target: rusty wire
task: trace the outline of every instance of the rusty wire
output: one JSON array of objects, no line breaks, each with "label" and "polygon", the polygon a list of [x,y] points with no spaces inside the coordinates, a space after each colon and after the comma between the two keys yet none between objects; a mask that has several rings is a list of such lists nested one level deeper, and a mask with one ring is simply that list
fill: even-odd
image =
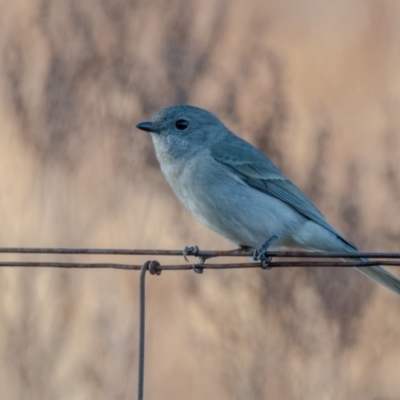
[{"label": "rusty wire", "polygon": [[[357,253],[337,252],[328,252],[324,253],[318,252],[290,251],[267,251],[266,256],[282,258],[304,258],[313,259],[308,261],[272,261],[269,266],[274,267],[339,267],[372,266],[378,263],[381,265],[400,266],[400,253],[378,252],[361,252]],[[34,254],[73,255],[122,255],[127,256],[136,255],[159,256],[183,256],[183,250],[124,249],[78,248],[38,248],[2,247],[0,253],[6,254]],[[0,261],[0,267],[35,267],[58,268],[86,268],[90,269],[97,268],[102,269],[106,268],[128,270],[141,270],[142,265],[126,263],[105,263],[65,262],[31,261]],[[252,257],[253,251],[237,249],[228,251],[199,251],[194,255],[200,259],[208,259],[218,257]],[[243,262],[241,263],[218,263],[202,264],[201,269],[226,269],[249,268],[260,268],[260,262]],[[157,271],[166,270],[191,270],[199,264],[186,264],[158,265]],[[337,260],[337,258],[346,258],[347,261]],[[334,259],[335,260],[316,260],[314,259]],[[366,258],[375,259],[375,261],[365,260]]]},{"label": "rusty wire", "polygon": [[[135,270],[141,271],[140,275],[139,302],[139,345],[138,368],[138,400],[143,400],[144,392],[145,331],[145,278],[147,270],[154,275],[160,275],[163,270],[171,271],[178,270],[193,270],[200,273],[205,269],[227,269],[250,268],[260,268],[261,262],[223,263],[204,263],[208,259],[218,257],[252,257],[253,251],[237,249],[229,251],[197,251],[192,255],[199,258],[200,262],[193,264],[189,263],[183,264],[166,264],[162,265],[156,261],[147,261],[141,265],[126,263],[101,263],[30,261],[0,261],[0,267],[28,267],[106,269]],[[381,265],[400,266],[400,253],[364,252],[360,253],[332,252],[327,253],[294,251],[267,251],[266,256],[282,258],[306,258],[311,260],[305,261],[294,260],[290,261],[271,261],[267,268],[296,267],[352,267]],[[89,255],[119,255],[130,256],[135,255],[158,256],[184,256],[184,252],[180,250],[116,249],[86,248],[27,248],[5,247],[0,249],[0,253],[7,254],[37,254],[58,255],[62,254]],[[345,258],[346,262],[337,258],[341,259]],[[365,260],[369,258],[374,260]]]},{"label": "rusty wire", "polygon": [[[0,253],[18,254],[70,254],[93,255],[134,255],[165,256],[182,256],[183,250],[141,249],[114,249],[92,248],[42,248],[20,247],[0,247]],[[319,258],[396,258],[400,259],[400,252],[359,252],[355,253],[343,252],[323,252],[287,251],[268,251],[266,255],[274,257]],[[236,249],[234,250],[223,251],[215,250],[200,251],[196,254],[200,257],[212,258],[210,257],[249,257],[253,255],[253,251],[249,250]]]},{"label": "rusty wire", "polygon": [[[41,261],[29,262],[20,261],[0,261],[0,267],[16,267],[33,268],[37,267],[52,268],[87,269],[108,269],[131,270],[141,271],[142,265],[121,263],[93,263],[59,262],[49,262]],[[400,260],[383,260],[379,259],[374,261],[320,261],[273,261],[269,263],[269,268],[296,267],[341,267],[339,268],[381,265],[390,266],[400,266]],[[207,269],[228,269],[251,268],[260,268],[260,262],[250,262],[246,263],[224,263],[202,264],[167,264],[158,266],[156,271],[163,271],[192,270],[196,268]]]}]

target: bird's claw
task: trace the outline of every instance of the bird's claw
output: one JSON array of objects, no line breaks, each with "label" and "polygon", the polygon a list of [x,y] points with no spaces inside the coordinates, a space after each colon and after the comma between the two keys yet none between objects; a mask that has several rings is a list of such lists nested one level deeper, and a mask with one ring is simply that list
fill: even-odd
[{"label": "bird's claw", "polygon": [[270,265],[272,258],[271,256],[267,256],[264,254],[259,254],[258,250],[255,250],[253,255],[253,259],[256,261],[260,261],[262,270],[263,269],[266,269],[269,270],[273,268]]},{"label": "bird's claw", "polygon": [[260,261],[262,270],[263,269],[271,269],[270,263],[272,259],[272,257],[266,255],[268,249],[271,244],[279,238],[275,235],[272,236],[272,237],[268,239],[265,243],[255,250],[253,254],[253,260],[258,261]]}]

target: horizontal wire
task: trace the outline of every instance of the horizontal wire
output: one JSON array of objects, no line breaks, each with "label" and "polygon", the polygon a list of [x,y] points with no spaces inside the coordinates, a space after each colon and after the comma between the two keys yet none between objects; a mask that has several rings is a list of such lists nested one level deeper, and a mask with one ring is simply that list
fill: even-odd
[{"label": "horizontal wire", "polygon": [[[85,263],[63,262],[44,262],[40,261],[32,262],[14,262],[0,261],[0,267],[34,267],[57,268],[110,269],[133,270],[141,270],[142,265],[115,263]],[[273,261],[269,263],[268,268],[281,267],[353,267],[381,265],[394,266],[400,266],[400,260],[381,260],[377,261]],[[195,268],[206,269],[227,269],[250,268],[260,268],[260,262],[252,262],[250,263],[225,263],[203,264],[185,264],[159,265],[155,270],[191,270]]]},{"label": "horizontal wire", "polygon": [[[29,254],[64,254],[97,255],[145,255],[154,256],[158,255],[163,256],[182,256],[184,250],[163,250],[141,249],[112,249],[90,248],[35,248],[13,247],[1,247],[0,253]],[[273,257],[318,258],[394,258],[400,259],[400,252],[359,252],[355,253],[343,252],[316,252],[294,251],[269,251],[264,255]],[[253,251],[237,249],[236,250],[220,251],[216,250],[198,251],[195,256],[206,258],[217,257],[249,257],[253,255]]]},{"label": "horizontal wire", "polygon": [[[340,260],[318,261],[271,261],[268,267],[352,267],[381,265],[400,266],[400,253],[382,252],[361,252],[357,253],[339,252],[328,252],[282,251],[268,251],[265,255],[270,257],[291,258],[337,258],[358,259],[344,261]],[[36,248],[14,247],[1,247],[0,253],[29,254],[63,254],[96,255],[136,255],[159,256],[183,256],[183,250],[160,250],[138,249],[112,249],[90,248]],[[71,262],[23,261],[0,261],[0,267],[34,267],[57,268],[112,269],[133,270],[141,270],[142,265],[122,263],[93,263]],[[189,264],[159,265],[156,270],[190,270],[198,268],[203,269],[215,269],[260,268],[260,262],[251,262],[249,263],[237,263]],[[192,255],[204,260],[215,257],[252,257],[253,251],[237,249],[226,251],[199,251]],[[364,260],[371,257],[376,260]],[[365,258],[359,261],[358,258]]]}]

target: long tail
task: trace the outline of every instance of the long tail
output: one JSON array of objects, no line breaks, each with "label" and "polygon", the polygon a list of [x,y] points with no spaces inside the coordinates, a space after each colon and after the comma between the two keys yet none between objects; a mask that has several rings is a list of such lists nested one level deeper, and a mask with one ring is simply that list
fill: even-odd
[{"label": "long tail", "polygon": [[400,280],[389,272],[381,267],[382,266],[376,265],[378,266],[366,267],[356,267],[356,269],[371,279],[381,284],[395,293],[400,296]]}]

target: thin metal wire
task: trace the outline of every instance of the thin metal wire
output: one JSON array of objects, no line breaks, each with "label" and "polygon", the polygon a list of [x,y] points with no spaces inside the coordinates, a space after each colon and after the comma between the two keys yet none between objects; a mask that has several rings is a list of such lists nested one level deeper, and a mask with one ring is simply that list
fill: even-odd
[{"label": "thin metal wire", "polygon": [[145,351],[145,278],[147,269],[150,262],[146,261],[142,266],[140,274],[140,283],[139,306],[139,345],[138,368],[138,400],[143,400],[144,386],[144,373]]},{"label": "thin metal wire", "polygon": [[160,275],[161,271],[157,269],[160,265],[157,261],[147,261],[142,265],[140,274],[139,307],[139,345],[138,368],[138,400],[143,400],[144,392],[144,378],[145,356],[145,280],[147,269],[153,275]]},{"label": "thin metal wire", "polygon": [[[158,255],[163,256],[182,256],[183,250],[164,250],[142,249],[112,249],[90,248],[35,248],[13,247],[4,247],[0,249],[0,253],[11,253],[38,254],[60,254],[115,255],[147,255],[154,256]],[[274,257],[317,258],[396,258],[400,259],[400,252],[360,252],[356,253],[340,252],[324,252],[284,251],[268,251],[266,255]],[[252,256],[253,252],[248,250],[235,249],[237,250],[219,251],[208,250],[198,252],[197,256],[206,258],[217,257],[245,257]]]},{"label": "thin metal wire", "polygon": [[[53,268],[88,269],[107,269],[134,270],[141,271],[142,265],[116,263],[85,263],[63,262],[50,262],[40,261],[30,262],[8,261],[0,261],[0,268],[11,267],[36,268],[36,267]],[[396,266],[400,266],[400,260],[377,260],[373,261],[334,261],[272,261],[269,265],[270,268],[295,267],[338,267],[343,268],[348,267],[371,266],[377,265]],[[182,270],[193,270],[194,268],[211,269],[228,269],[251,268],[260,268],[260,262],[251,262],[249,263],[224,263],[202,264],[183,264],[161,265],[157,267],[157,271],[167,270],[171,271]]]},{"label": "thin metal wire", "polygon": [[[33,262],[13,261],[0,261],[0,267],[27,267],[66,268],[140,270],[139,307],[139,345],[138,368],[138,400],[143,400],[144,392],[145,337],[145,280],[147,269],[152,274],[159,275],[162,270],[188,270],[201,271],[205,269],[226,269],[249,268],[260,268],[260,262],[242,263],[221,263],[205,264],[204,260],[214,257],[247,257],[252,256],[253,252],[245,250],[234,250],[230,251],[198,251],[194,256],[199,258],[200,262],[196,264],[183,264],[161,265],[156,261],[147,261],[142,265],[122,263],[103,263],[59,262],[37,261]],[[400,266],[400,253],[380,253],[376,252],[352,253],[326,253],[291,251],[269,251],[265,254],[272,257],[322,259],[331,258],[346,258],[348,261],[329,260],[297,261],[273,261],[269,262],[269,268],[284,267],[349,267],[383,265]],[[11,248],[0,248],[0,253],[17,254],[61,254],[120,255],[183,256],[183,250],[149,250],[127,249],[51,248]],[[369,260],[365,261],[365,258],[373,258],[373,261]]]}]

